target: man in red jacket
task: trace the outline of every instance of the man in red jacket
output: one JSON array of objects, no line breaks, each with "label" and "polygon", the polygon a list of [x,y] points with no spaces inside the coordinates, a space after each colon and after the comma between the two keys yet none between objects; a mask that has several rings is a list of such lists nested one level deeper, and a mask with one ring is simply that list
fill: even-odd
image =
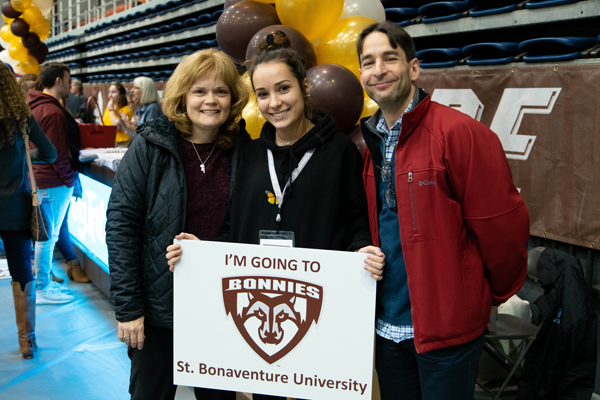
[{"label": "man in red jacket", "polygon": [[[41,196],[49,199],[54,220],[49,241],[35,243],[35,258],[34,263],[37,274],[37,283],[36,304],[58,304],[67,303],[75,299],[69,289],[63,289],[55,282],[51,280],[51,268],[54,249],[73,191],[77,178],[76,160],[72,159],[69,150],[68,128],[69,128],[67,112],[61,107],[59,100],[69,97],[70,79],[70,70],[65,64],[53,62],[43,64],[39,78],[43,87],[43,91],[29,90],[28,101],[33,115],[57,150],[57,157],[55,162],[48,164],[35,164],[33,168],[36,181]],[[71,125],[70,129],[78,129],[73,119]]]},{"label": "man in red jacket", "polygon": [[380,107],[374,115],[361,121],[361,129],[366,145],[363,178],[367,195],[373,243],[386,254],[385,278],[377,284],[376,363],[382,399],[472,399],[484,340],[483,333],[488,323],[492,305],[499,305],[519,290],[525,280],[529,226],[527,209],[513,183],[510,169],[497,135],[482,124],[460,112],[434,102],[415,84],[420,72],[413,39],[403,29],[389,21],[366,28],[358,38],[358,52],[362,85],[368,94]]}]

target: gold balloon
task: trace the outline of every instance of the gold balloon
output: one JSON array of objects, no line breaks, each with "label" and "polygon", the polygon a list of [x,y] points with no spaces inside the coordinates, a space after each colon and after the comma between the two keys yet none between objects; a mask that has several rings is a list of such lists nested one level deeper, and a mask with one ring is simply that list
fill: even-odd
[{"label": "gold balloon", "polygon": [[14,19],[15,18],[10,18],[6,16],[3,14],[2,13],[2,17],[4,21],[5,21],[7,25],[10,25]]},{"label": "gold balloon", "polygon": [[276,7],[278,16],[282,24],[293,28],[301,32],[310,41],[314,40],[324,35],[338,20],[342,13],[344,5],[344,0],[276,0]]},{"label": "gold balloon", "polygon": [[20,18],[24,19],[27,24],[32,25],[36,25],[42,23],[45,18],[43,16],[39,8],[35,6],[31,6],[24,11]]},{"label": "gold balloon", "polygon": [[329,31],[325,34],[319,43],[317,54],[317,64],[329,63],[333,63],[341,65],[349,69],[360,79],[359,67],[360,67],[356,48],[358,37],[363,30],[370,25],[377,22],[373,19],[365,17],[350,17],[340,21]]},{"label": "gold balloon", "polygon": [[26,60],[29,55],[28,54],[28,50],[22,45],[22,41],[18,39],[18,41],[12,43],[8,50],[9,54],[9,55],[13,60],[22,61]]},{"label": "gold balloon", "polygon": [[379,107],[372,99],[365,94],[364,101],[364,105],[362,113],[360,117],[361,119],[363,118],[372,116],[378,109]]},{"label": "gold balloon", "polygon": [[242,116],[246,123],[246,130],[250,135],[252,139],[256,139],[260,137],[261,130],[263,125],[266,121],[260,112],[257,103],[255,94],[251,94],[248,102],[246,106],[242,112]]},{"label": "gold balloon", "polygon": [[20,62],[20,66],[22,70],[26,73],[31,74],[36,74],[40,68],[38,61],[32,56],[28,55],[26,59],[25,60]]},{"label": "gold balloon", "polygon": [[12,32],[8,24],[0,28],[0,36],[5,42],[9,43],[13,43],[19,40],[19,37],[15,36]]},{"label": "gold balloon", "polygon": [[36,33],[40,38],[40,40],[44,40],[48,38],[51,26],[50,21],[44,18],[42,18],[42,19],[39,23],[34,25],[30,25],[30,31]]},{"label": "gold balloon", "polygon": [[11,0],[10,2],[13,9],[19,12],[24,12],[25,10],[31,6],[31,0]]}]

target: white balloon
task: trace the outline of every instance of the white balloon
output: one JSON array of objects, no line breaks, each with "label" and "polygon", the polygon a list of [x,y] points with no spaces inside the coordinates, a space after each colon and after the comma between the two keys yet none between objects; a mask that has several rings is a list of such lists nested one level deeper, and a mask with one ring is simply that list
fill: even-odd
[{"label": "white balloon", "polygon": [[0,62],[3,62],[10,65],[13,69],[13,71],[17,74],[23,75],[24,73],[20,67],[19,65],[19,61],[15,60],[11,58],[8,52],[8,50],[4,50],[0,52]]},{"label": "white balloon", "polygon": [[46,9],[52,6],[54,0],[33,0],[32,3],[36,6],[41,9]]},{"label": "white balloon", "polygon": [[340,17],[340,20],[350,17],[357,16],[361,16],[371,18],[379,22],[384,22],[386,19],[384,7],[380,0],[345,0],[343,12]]},{"label": "white balloon", "polygon": [[49,8],[42,9],[40,8],[42,15],[48,19],[51,19],[47,17],[51,14],[52,8],[53,7],[47,7]]}]

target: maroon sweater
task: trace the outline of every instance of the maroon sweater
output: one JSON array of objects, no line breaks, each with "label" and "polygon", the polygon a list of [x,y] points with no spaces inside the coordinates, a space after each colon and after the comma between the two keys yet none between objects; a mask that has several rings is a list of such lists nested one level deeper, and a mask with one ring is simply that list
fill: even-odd
[{"label": "maroon sweater", "polygon": [[54,97],[38,91],[30,90],[28,97],[28,102],[34,117],[48,138],[56,148],[57,152],[57,158],[53,163],[45,164],[34,164],[33,169],[36,181],[38,187],[43,189],[63,186],[72,187],[77,177],[77,172],[71,160],[69,150],[69,145],[67,133],[67,122],[66,117],[59,102]]},{"label": "maroon sweater", "polygon": [[[185,231],[193,234],[200,238],[210,240],[214,239],[219,235],[227,210],[230,183],[227,153],[216,146],[210,156],[214,143],[204,144],[194,144],[186,140],[182,140],[182,153],[187,189],[187,197]],[[192,146],[194,146],[205,164],[205,174],[201,171],[199,158]]]}]

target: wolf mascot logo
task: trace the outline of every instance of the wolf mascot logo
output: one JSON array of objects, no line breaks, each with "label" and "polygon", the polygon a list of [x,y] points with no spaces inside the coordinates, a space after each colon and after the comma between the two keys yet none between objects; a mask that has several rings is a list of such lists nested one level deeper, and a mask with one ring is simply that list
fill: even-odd
[{"label": "wolf mascot logo", "polygon": [[223,297],[226,313],[232,316],[238,330],[246,341],[255,352],[267,362],[271,364],[281,359],[297,346],[307,333],[313,322],[318,323],[322,305],[323,291],[322,287],[311,283],[291,279],[259,276],[243,276],[222,278]]}]

